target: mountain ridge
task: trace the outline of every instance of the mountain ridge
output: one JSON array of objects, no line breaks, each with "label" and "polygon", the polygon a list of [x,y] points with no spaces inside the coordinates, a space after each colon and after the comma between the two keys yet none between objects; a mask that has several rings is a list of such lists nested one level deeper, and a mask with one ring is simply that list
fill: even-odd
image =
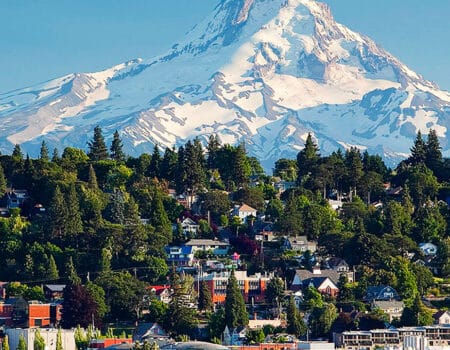
[{"label": "mountain ridge", "polygon": [[268,169],[278,157],[294,157],[301,148],[308,132],[313,132],[323,153],[328,153],[338,148],[354,146],[374,152],[381,152],[388,160],[397,161],[406,155],[417,130],[435,129],[441,138],[444,154],[448,154],[450,146],[445,138],[450,122],[450,95],[414,72],[370,39],[335,22],[328,5],[312,0],[225,0],[219,2],[212,14],[192,29],[183,40],[165,54],[149,59],[135,59],[99,72],[71,74],[42,84],[0,95],[0,116],[3,126],[0,136],[0,150],[11,149],[13,144],[18,143],[31,153],[44,138],[50,145],[86,147],[88,136],[96,125],[100,125],[108,139],[117,128],[121,133],[127,153],[150,152],[155,143],[165,147],[180,144],[193,137],[205,138],[215,132],[226,143],[246,142],[249,153],[258,157]]}]

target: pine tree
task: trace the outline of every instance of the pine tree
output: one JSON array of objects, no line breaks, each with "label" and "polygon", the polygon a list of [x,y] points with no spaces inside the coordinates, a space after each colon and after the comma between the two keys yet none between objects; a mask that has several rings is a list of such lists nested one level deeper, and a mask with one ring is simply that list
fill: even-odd
[{"label": "pine tree", "polygon": [[151,178],[160,178],[160,174],[161,156],[158,145],[156,144],[155,144],[151,158],[150,164],[147,172],[147,176]]},{"label": "pine tree", "polygon": [[104,138],[100,126],[96,126],[94,129],[94,133],[93,140],[88,143],[89,148],[89,152],[88,155],[91,160],[94,161],[104,160],[108,158],[108,153]]},{"label": "pine tree", "polygon": [[18,163],[22,163],[23,161],[23,157],[24,157],[19,144],[15,144],[11,157],[13,161],[13,162]]},{"label": "pine tree", "polygon": [[176,179],[176,173],[178,160],[178,156],[175,150],[168,147],[165,151],[161,163],[160,170],[160,174],[161,178],[168,180],[169,182],[174,183]]},{"label": "pine tree", "polygon": [[161,234],[167,239],[167,244],[172,241],[172,226],[169,219],[163,203],[163,196],[162,191],[159,187],[157,183],[153,183],[153,193],[151,201],[150,210],[150,224],[155,228],[156,232]]},{"label": "pine tree", "polygon": [[113,223],[119,224],[123,224],[125,220],[125,216],[124,212],[125,208],[125,203],[124,196],[122,191],[116,190],[110,196],[110,201],[106,209],[106,215],[108,220]]},{"label": "pine tree", "polygon": [[88,182],[88,187],[93,190],[98,190],[98,186],[97,177],[94,169],[91,163],[89,167]]},{"label": "pine tree", "polygon": [[53,255],[50,255],[49,259],[48,274],[48,279],[55,281],[59,279],[59,272],[54,258]]},{"label": "pine tree", "polygon": [[83,226],[81,218],[81,214],[78,196],[74,184],[72,183],[69,188],[67,196],[67,215],[66,230],[66,234],[76,240],[79,233],[83,232]]},{"label": "pine tree", "polygon": [[45,343],[44,339],[40,333],[39,328],[35,331],[34,337],[33,349],[36,350],[45,350]]},{"label": "pine tree", "polygon": [[209,138],[207,146],[207,152],[208,156],[207,161],[207,165],[208,169],[214,169],[218,168],[217,159],[217,154],[221,146],[219,137],[216,135],[212,134]]},{"label": "pine tree", "polygon": [[422,164],[425,162],[426,158],[426,145],[422,137],[422,135],[420,129],[417,133],[416,139],[415,139],[413,147],[411,149],[411,155],[408,159],[408,162],[413,165]]},{"label": "pine tree", "polygon": [[110,153],[111,159],[112,159],[118,162],[124,162],[125,160],[125,155],[123,151],[123,148],[122,141],[119,134],[117,129],[113,135],[113,138],[110,149],[111,155]]},{"label": "pine tree", "polygon": [[296,336],[296,337],[300,337],[306,334],[306,326],[295,304],[294,298],[295,297],[291,296],[289,302],[287,310],[287,332]]},{"label": "pine tree", "polygon": [[48,213],[48,226],[50,230],[51,236],[55,239],[63,240],[66,232],[67,216],[67,206],[63,195],[59,187],[60,186],[56,186],[49,208]]},{"label": "pine tree", "polygon": [[316,173],[318,165],[320,158],[319,150],[317,146],[313,140],[310,132],[308,134],[303,150],[300,151],[297,156],[297,167],[298,171],[297,176],[297,181],[300,183],[305,180],[305,176],[312,175]]},{"label": "pine tree", "polygon": [[210,291],[206,282],[207,281],[201,281],[200,284],[198,302],[198,309],[202,311],[212,311],[214,306],[212,300],[211,292]]},{"label": "pine tree", "polygon": [[73,261],[72,257],[69,257],[68,261],[66,265],[66,277],[68,281],[69,284],[81,284],[81,280],[76,271]]},{"label": "pine tree", "polygon": [[178,147],[178,158],[176,170],[176,190],[178,194],[186,193],[185,192],[187,188],[186,183],[187,176],[185,158],[185,150],[183,146]]},{"label": "pine tree", "polygon": [[0,193],[2,196],[5,192],[7,187],[7,182],[4,173],[3,167],[0,164]]},{"label": "pine tree", "polygon": [[347,178],[346,182],[352,195],[356,195],[356,190],[360,184],[362,178],[364,174],[363,169],[363,165],[359,149],[353,147],[348,151],[346,152],[345,157],[345,161],[347,172]]},{"label": "pine tree", "polygon": [[233,270],[229,278],[226,290],[225,307],[225,322],[229,329],[233,329],[240,326],[247,326],[249,321],[248,314],[246,309],[245,302]]},{"label": "pine tree", "polygon": [[23,334],[20,334],[19,337],[18,345],[16,349],[17,350],[27,350],[27,345],[24,337]]},{"label": "pine tree", "polygon": [[249,177],[251,173],[251,169],[246,152],[244,143],[241,143],[236,149],[234,156],[234,160],[232,164],[233,173],[232,177],[235,185],[239,188],[246,187],[248,183]]},{"label": "pine tree", "polygon": [[435,172],[440,166],[442,162],[442,156],[441,147],[437,135],[436,130],[430,129],[426,145],[425,158],[425,162],[426,166]]},{"label": "pine tree", "polygon": [[58,163],[60,159],[59,152],[57,148],[54,148],[52,155],[52,162],[54,163]]},{"label": "pine tree", "polygon": [[9,344],[9,340],[8,335],[5,335],[3,339],[2,346],[2,350],[10,350]]},{"label": "pine tree", "polygon": [[39,159],[43,162],[45,163],[49,162],[49,151],[47,145],[45,141],[42,141],[41,147],[40,150],[40,155]]}]

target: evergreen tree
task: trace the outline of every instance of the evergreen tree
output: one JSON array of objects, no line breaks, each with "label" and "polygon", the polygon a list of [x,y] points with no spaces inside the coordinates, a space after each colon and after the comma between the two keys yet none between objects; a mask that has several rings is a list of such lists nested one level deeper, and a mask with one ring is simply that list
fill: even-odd
[{"label": "evergreen tree", "polygon": [[3,339],[2,346],[2,350],[10,350],[9,343],[9,339],[8,335],[5,335]]},{"label": "evergreen tree", "polygon": [[165,179],[171,183],[174,183],[176,179],[176,173],[178,160],[178,156],[175,150],[168,147],[165,150],[162,161],[161,160],[160,170],[160,174],[161,178]]},{"label": "evergreen tree", "polygon": [[94,169],[91,163],[89,167],[88,180],[88,187],[93,190],[98,190],[98,186],[97,177]]},{"label": "evergreen tree", "polygon": [[356,195],[356,189],[360,186],[362,178],[364,174],[363,169],[363,165],[359,149],[352,147],[348,152],[347,150],[345,157],[345,161],[347,172],[346,181],[350,191],[351,195]]},{"label": "evergreen tree", "polygon": [[178,158],[176,170],[176,190],[178,194],[181,194],[186,192],[187,188],[186,184],[187,174],[187,170],[185,158],[185,150],[183,146],[179,146],[177,154],[178,154]]},{"label": "evergreen tree", "polygon": [[45,341],[41,334],[40,333],[39,328],[37,328],[34,335],[33,349],[36,350],[45,350]]},{"label": "evergreen tree", "polygon": [[106,218],[111,222],[117,224],[124,224],[125,218],[125,213],[124,215],[125,207],[125,202],[123,192],[116,189],[110,196],[110,201],[106,208]]},{"label": "evergreen tree", "polygon": [[93,140],[88,143],[89,148],[89,152],[88,155],[91,161],[95,161],[104,160],[108,158],[108,153],[104,138],[100,126],[96,126],[94,129],[94,133]]},{"label": "evergreen tree", "polygon": [[57,334],[56,346],[56,350],[64,350],[63,347],[62,337],[62,333],[61,328],[59,328]]},{"label": "evergreen tree", "polygon": [[54,148],[52,155],[52,162],[54,163],[58,163],[60,159],[59,153],[57,148]]},{"label": "evergreen tree", "polygon": [[126,202],[124,210],[124,223],[125,227],[124,236],[124,242],[123,247],[126,255],[130,257],[135,261],[143,261],[147,253],[148,245],[148,236],[146,231],[143,225],[140,220],[139,211],[138,206],[133,197],[129,197],[131,198]]},{"label": "evergreen tree", "polygon": [[12,154],[11,158],[15,164],[22,164],[24,155],[23,154],[21,148],[19,144],[15,144]]},{"label": "evergreen tree", "polygon": [[162,234],[166,239],[168,244],[172,239],[172,226],[166,211],[164,207],[162,190],[160,188],[155,182],[153,188],[153,193],[150,206],[150,224],[155,228],[156,232]]},{"label": "evergreen tree", "polygon": [[198,300],[198,309],[202,311],[213,311],[214,305],[213,305],[211,293],[206,282],[201,280],[200,284]]},{"label": "evergreen tree", "polygon": [[110,149],[111,154],[110,152],[111,159],[112,159],[118,162],[124,162],[125,160],[125,155],[123,151],[123,148],[122,141],[119,134],[117,130],[113,133],[113,138]]},{"label": "evergreen tree", "polygon": [[202,146],[197,138],[194,142],[188,141],[185,146],[184,153],[183,163],[182,167],[186,177],[185,178],[184,186],[189,195],[191,196],[197,193],[205,187],[206,176],[205,169],[205,161]]},{"label": "evergreen tree", "polygon": [[295,337],[300,337],[306,334],[307,329],[305,324],[295,304],[294,297],[291,295],[287,309],[287,327],[286,331],[290,334],[297,336]]},{"label": "evergreen tree", "polygon": [[300,183],[305,180],[305,176],[312,175],[316,173],[318,165],[320,158],[319,150],[317,146],[313,140],[310,132],[308,135],[303,149],[298,153],[297,158],[297,167],[298,171],[297,176],[297,181],[300,185]]},{"label": "evergreen tree", "polygon": [[54,258],[53,255],[50,255],[49,259],[48,274],[48,279],[54,281],[59,279],[59,272]]},{"label": "evergreen tree", "polygon": [[247,326],[249,321],[248,315],[243,297],[233,270],[230,275],[227,286],[226,290],[225,307],[225,322],[229,329],[233,329],[240,326]]},{"label": "evergreen tree", "polygon": [[78,196],[74,184],[72,183],[69,188],[67,196],[67,213],[66,230],[66,234],[74,240],[77,240],[77,235],[83,231],[83,226],[81,218],[81,214]]},{"label": "evergreen tree", "polygon": [[269,280],[267,287],[265,295],[266,301],[269,304],[271,304],[276,306],[281,302],[284,291],[284,283],[282,279],[278,277],[274,277]]},{"label": "evergreen tree", "polygon": [[424,306],[421,300],[419,295],[417,294],[410,305],[405,307],[403,311],[402,315],[400,319],[400,323],[404,326],[423,326],[432,325],[433,321],[432,313]]},{"label": "evergreen tree", "polygon": [[65,269],[66,269],[66,277],[69,284],[81,284],[81,280],[76,271],[73,261],[72,257],[69,257],[68,261],[67,261]]},{"label": "evergreen tree", "polygon": [[[251,172],[251,168],[248,159],[244,143],[241,143],[236,149],[234,155],[234,160],[232,164],[232,170],[233,168],[232,177],[233,181],[237,188],[246,187],[248,183]],[[225,166],[231,166],[229,164]]]},{"label": "evergreen tree", "polygon": [[50,161],[49,155],[49,151],[47,145],[45,141],[42,141],[41,147],[40,150],[40,155],[39,159],[43,162],[46,163]]},{"label": "evergreen tree", "polygon": [[219,137],[216,135],[212,134],[209,138],[207,146],[207,165],[208,169],[214,169],[218,168],[217,159],[217,154],[221,146]]},{"label": "evergreen tree", "polygon": [[160,178],[160,172],[161,160],[162,162],[161,156],[158,145],[156,144],[155,144],[151,158],[150,164],[147,172],[147,176],[151,178]]},{"label": "evergreen tree", "polygon": [[426,145],[422,137],[422,136],[420,129],[417,133],[416,139],[415,139],[413,147],[410,150],[412,155],[408,158],[408,162],[413,165],[423,164],[425,162],[426,158]]},{"label": "evergreen tree", "polygon": [[59,187],[60,186],[56,186],[48,211],[48,226],[52,238],[58,240],[63,240],[65,236],[66,232],[67,216],[68,215],[66,202],[62,193]]},{"label": "evergreen tree", "polygon": [[425,165],[429,168],[435,172],[438,170],[442,162],[442,156],[441,147],[437,135],[436,130],[430,129],[426,145],[425,152]]},{"label": "evergreen tree", "polygon": [[19,337],[18,345],[16,349],[17,350],[27,350],[27,345],[24,337],[23,334],[20,334]]},{"label": "evergreen tree", "polygon": [[[173,290],[172,297],[169,306],[165,323],[166,327],[176,335],[185,334],[190,334],[196,323],[195,311],[191,306],[195,299],[195,293],[193,283],[193,277],[189,275],[184,274],[181,276],[174,272],[170,276],[170,284]],[[172,315],[176,315],[176,317],[172,317]]]},{"label": "evergreen tree", "polygon": [[2,195],[6,192],[7,184],[7,180],[6,180],[3,168],[0,163],[0,194]]}]

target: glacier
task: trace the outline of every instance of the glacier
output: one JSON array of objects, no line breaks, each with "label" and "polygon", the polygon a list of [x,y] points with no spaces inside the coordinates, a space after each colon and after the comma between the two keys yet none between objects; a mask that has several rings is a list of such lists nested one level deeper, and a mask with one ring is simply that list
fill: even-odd
[{"label": "glacier", "polygon": [[85,149],[96,124],[101,127],[108,141],[117,129],[123,140],[125,151],[132,155],[152,151],[154,144],[164,147],[177,146],[195,137],[205,140],[212,134],[218,134],[223,143],[244,142],[249,153],[259,158],[265,168],[269,170],[280,157],[292,158],[301,150],[308,133],[312,132],[324,155],[339,148],[355,147],[382,155],[392,164],[407,156],[418,129],[426,134],[431,127],[437,131],[445,155],[450,155],[447,133],[450,123],[450,94],[410,69],[367,37],[351,30],[335,21],[328,6],[315,0],[221,0],[210,15],[192,29],[183,40],[173,46],[167,53],[148,59],[137,59],[117,65],[100,72],[72,74],[31,87],[0,94],[0,151],[9,153],[15,144],[20,144],[23,150],[33,156],[37,155],[42,140],[59,150],[69,145]]}]

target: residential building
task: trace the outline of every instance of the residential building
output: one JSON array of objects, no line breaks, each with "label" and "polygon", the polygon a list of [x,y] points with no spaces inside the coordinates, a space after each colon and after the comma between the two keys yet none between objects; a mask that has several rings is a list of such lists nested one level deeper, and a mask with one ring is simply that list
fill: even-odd
[{"label": "residential building", "polygon": [[330,269],[331,269],[340,273],[345,272],[349,272],[350,270],[350,268],[346,261],[344,259],[337,257],[331,257],[325,261],[326,266]]},{"label": "residential building", "polygon": [[63,299],[63,295],[64,289],[66,285],[64,284],[48,284],[43,286],[44,293],[46,300],[51,300],[51,301]]},{"label": "residential building", "polygon": [[312,271],[304,269],[297,270],[290,288],[293,291],[298,291],[304,287],[304,281],[313,278],[318,277],[322,278],[323,277],[328,277],[334,285],[337,285],[340,276],[339,272],[332,270],[328,269],[326,270],[322,270],[318,267],[314,267]]},{"label": "residential building", "polygon": [[444,325],[450,325],[450,312],[445,310],[437,312],[433,316],[434,322],[435,324]]},{"label": "residential building", "polygon": [[[272,275],[258,273],[254,275],[250,276],[247,275],[247,271],[242,271],[236,270],[234,273],[237,280],[245,301],[247,303],[255,302],[256,303],[264,301],[265,295],[266,287]],[[221,272],[214,272],[201,275],[196,277],[196,284],[199,280],[206,282],[211,293],[213,303],[221,303],[225,302],[226,290],[231,271],[223,271]]]},{"label": "residential building", "polygon": [[172,290],[170,285],[157,285],[153,286],[149,286],[147,289],[156,297],[156,299],[166,304],[168,304],[171,300]]},{"label": "residential building", "polygon": [[246,204],[241,204],[243,205],[237,205],[233,208],[231,212],[231,216],[236,216],[240,218],[243,222],[247,222],[247,217],[252,217],[256,218],[257,216],[257,210],[253,208]]},{"label": "residential building", "polygon": [[186,237],[196,237],[199,231],[199,227],[200,227],[193,219],[189,218],[185,218],[181,223],[182,229],[185,236]]},{"label": "residential building", "polygon": [[310,278],[303,280],[303,288],[314,287],[318,291],[323,294],[328,295],[332,297],[336,297],[337,296],[339,292],[339,288],[332,281],[329,277],[317,276],[315,276]]},{"label": "residential building", "polygon": [[8,189],[6,193],[6,200],[7,208],[9,209],[18,208],[22,206],[30,198],[27,190],[9,189]]},{"label": "residential building", "polygon": [[389,300],[387,301],[383,300],[379,300],[377,301],[373,301],[372,306],[372,308],[376,308],[381,310],[389,316],[389,322],[391,322],[395,319],[399,319],[402,315],[405,306],[403,302],[404,301],[393,300]]},{"label": "residential building", "polygon": [[382,285],[380,286],[369,286],[367,289],[366,295],[364,299],[364,300],[369,301],[381,301],[400,300],[400,298],[396,290],[390,286],[386,286]]},{"label": "residential building", "polygon": [[167,261],[170,267],[172,265],[179,266],[192,266],[194,261],[194,254],[192,246],[186,246],[170,246],[166,247],[166,252],[168,257]]},{"label": "residential building", "polygon": [[313,254],[317,249],[317,242],[313,241],[308,241],[308,240],[306,236],[297,236],[293,237],[285,237],[283,244],[282,249],[287,250],[291,250],[300,252],[304,252],[309,251]]},{"label": "residential building", "polygon": [[208,239],[192,239],[184,244],[186,246],[191,247],[194,254],[198,251],[206,251],[204,252],[210,251],[214,255],[223,256],[228,255],[229,250],[230,246],[229,243],[224,242],[216,240]]},{"label": "residential building", "polygon": [[61,312],[62,308],[61,304],[53,303],[43,303],[35,301],[30,301],[28,302],[22,298],[11,299],[12,298],[0,303],[0,325],[4,325],[8,327],[43,327],[56,326],[61,321]]},{"label": "residential building", "polygon": [[166,331],[157,323],[140,323],[133,333],[133,339],[132,337],[133,342],[141,342],[145,340],[149,341],[151,344],[155,340],[164,339],[168,339],[170,338]]}]

